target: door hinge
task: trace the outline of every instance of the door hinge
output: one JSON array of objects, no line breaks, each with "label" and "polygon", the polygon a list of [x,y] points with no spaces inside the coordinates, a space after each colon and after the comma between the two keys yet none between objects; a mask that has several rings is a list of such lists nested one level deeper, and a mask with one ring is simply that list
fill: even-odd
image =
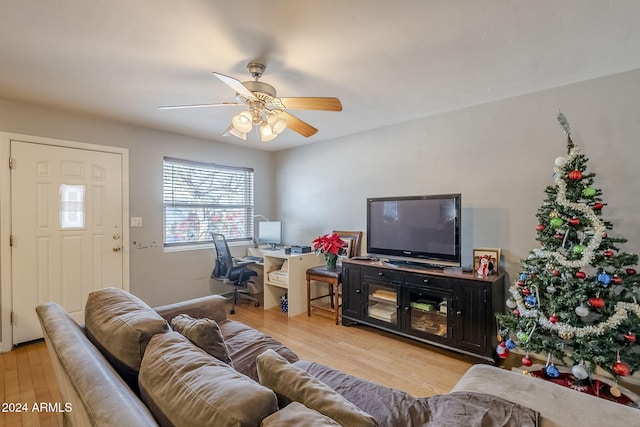
[{"label": "door hinge", "polygon": [[9,238],[9,243],[11,247],[13,247],[14,241],[13,235],[10,235]]},{"label": "door hinge", "polygon": [[10,316],[10,324],[13,325],[14,323],[14,313],[15,312],[11,311]]},{"label": "door hinge", "polygon": [[9,165],[9,169],[12,169],[13,165],[13,158],[11,157],[9,157],[8,161]]}]

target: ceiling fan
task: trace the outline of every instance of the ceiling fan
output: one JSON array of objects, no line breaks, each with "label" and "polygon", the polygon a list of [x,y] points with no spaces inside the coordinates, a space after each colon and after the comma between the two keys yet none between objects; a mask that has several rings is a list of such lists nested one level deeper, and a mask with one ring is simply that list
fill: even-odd
[{"label": "ceiling fan", "polygon": [[246,105],[250,108],[234,116],[230,125],[224,133],[246,140],[246,134],[252,130],[254,125],[258,126],[262,141],[271,141],[288,127],[306,138],[315,134],[318,130],[309,124],[287,112],[291,109],[306,110],[342,111],[342,106],[340,100],[334,97],[277,97],[275,87],[259,80],[265,69],[265,65],[257,62],[250,62],[247,67],[254,80],[243,82],[231,77],[216,72],[212,73],[236,92],[236,102],[225,102],[219,103],[165,106],[157,107],[161,109],[169,109],[210,107],[234,105]]}]

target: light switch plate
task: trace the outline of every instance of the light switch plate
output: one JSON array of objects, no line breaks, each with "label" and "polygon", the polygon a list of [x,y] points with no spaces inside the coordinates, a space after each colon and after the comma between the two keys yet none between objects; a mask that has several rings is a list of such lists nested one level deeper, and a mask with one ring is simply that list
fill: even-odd
[{"label": "light switch plate", "polygon": [[131,223],[131,227],[142,227],[142,217],[131,217],[130,221]]}]

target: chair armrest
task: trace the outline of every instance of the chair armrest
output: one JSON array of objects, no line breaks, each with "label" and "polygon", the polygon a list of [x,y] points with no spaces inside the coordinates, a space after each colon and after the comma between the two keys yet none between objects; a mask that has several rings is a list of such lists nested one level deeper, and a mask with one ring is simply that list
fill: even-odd
[{"label": "chair armrest", "polygon": [[226,298],[219,295],[212,295],[203,297],[175,303],[154,308],[163,318],[169,322],[176,316],[180,314],[186,314],[195,318],[208,318],[218,322],[226,320]]}]

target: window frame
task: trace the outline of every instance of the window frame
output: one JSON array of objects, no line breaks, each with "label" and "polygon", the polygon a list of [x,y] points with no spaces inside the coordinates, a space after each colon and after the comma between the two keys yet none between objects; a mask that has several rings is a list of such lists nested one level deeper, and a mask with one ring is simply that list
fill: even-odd
[{"label": "window frame", "polygon": [[[254,240],[255,232],[254,228],[255,194],[254,169],[249,167],[224,165],[163,156],[162,202],[163,206],[163,247],[166,251],[208,248],[213,246],[212,232],[225,234],[228,243],[248,243]],[[234,190],[230,189],[229,185],[234,185]],[[192,186],[184,182],[193,182]],[[187,236],[192,232],[192,238]],[[198,200],[198,191],[201,196]]]}]

